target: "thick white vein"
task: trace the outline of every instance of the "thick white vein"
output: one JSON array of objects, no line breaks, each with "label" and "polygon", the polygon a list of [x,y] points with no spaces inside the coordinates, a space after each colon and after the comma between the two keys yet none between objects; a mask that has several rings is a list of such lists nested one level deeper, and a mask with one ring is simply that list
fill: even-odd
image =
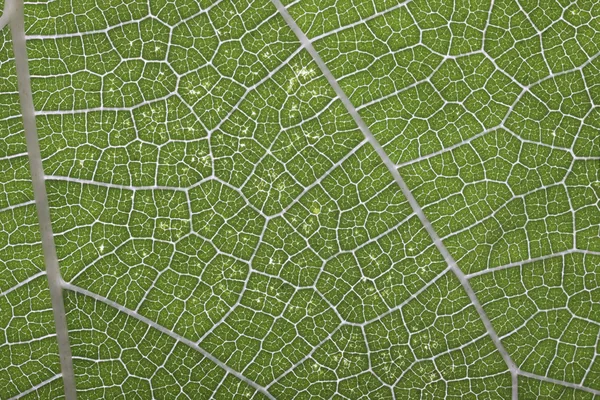
[{"label": "thick white vein", "polygon": [[501,341],[482,307],[465,275],[460,269],[427,218],[393,163],[383,148],[374,136],[358,112],[310,41],[287,10],[280,0],[271,0],[300,41],[316,63],[364,135],[376,151],[400,188],[431,238],[449,266],[459,280],[477,311],[490,337],[506,363],[511,373],[513,382],[513,399],[517,398],[517,368]]}]

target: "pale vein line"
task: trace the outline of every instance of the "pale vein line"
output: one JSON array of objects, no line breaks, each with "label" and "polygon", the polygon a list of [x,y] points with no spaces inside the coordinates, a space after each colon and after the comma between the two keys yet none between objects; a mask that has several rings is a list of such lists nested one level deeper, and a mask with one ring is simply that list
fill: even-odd
[{"label": "pale vein line", "polygon": [[407,161],[401,162],[395,166],[398,168],[401,168],[424,161],[431,159],[438,156],[449,152],[470,143],[483,136],[496,131],[503,129],[504,126],[498,125],[491,128],[482,131],[466,139],[459,142],[436,151]]},{"label": "pale vein line", "polygon": [[42,387],[58,379],[62,376],[61,374],[57,374],[52,377],[39,383],[23,392],[17,395],[10,398],[9,400],[14,400],[22,398],[31,393],[36,391]]},{"label": "pale vein line", "polygon": [[54,318],[64,387],[64,392],[66,400],[73,400],[77,399],[71,352],[61,284],[61,279],[52,229],[51,220],[36,125],[27,54],[24,23],[24,11],[23,0],[7,0],[4,15],[8,15],[12,39],[23,125],[28,153],[39,225]]},{"label": "pale vein line", "polygon": [[4,208],[0,209],[0,213],[6,212],[11,210],[23,207],[26,207],[35,204],[35,200],[31,200],[26,202],[12,205],[10,205]]},{"label": "pale vein line", "polygon": [[[13,159],[16,159],[27,156],[27,152],[23,152],[25,153],[18,153],[5,156],[1,157],[0,160],[5,161]],[[0,26],[0,31],[3,28]],[[0,24],[1,25],[1,21],[0,20]],[[4,93],[6,93],[5,91]]]},{"label": "pale vein line", "polygon": [[535,374],[521,370],[517,370],[518,375],[547,382],[579,390],[594,394],[600,396],[600,390],[593,389],[582,385],[564,381],[555,379],[540,375]]},{"label": "pale vein line", "polygon": [[45,179],[49,181],[60,181],[72,183],[76,184],[100,186],[110,189],[123,190],[135,191],[154,190],[161,190],[178,191],[185,192],[188,188],[182,187],[163,186],[157,185],[141,186],[129,185],[115,184],[111,183],[92,180],[77,178],[70,177],[66,176],[50,175],[46,175]]},{"label": "pale vein line", "polygon": [[275,398],[262,386],[251,380],[239,372],[230,367],[192,341],[145,317],[132,310],[104,297],[73,284],[64,282],[62,286],[66,289],[91,298],[107,305],[135,319],[140,321],[182,343],[197,351],[202,355],[217,365],[230,374],[243,381],[270,399],[275,400]]},{"label": "pale vein line", "polygon": [[10,288],[1,293],[0,292],[0,297],[3,297],[7,295],[13,291],[27,284],[41,276],[45,275],[47,271],[40,271],[21,282]]},{"label": "pale vein line", "polygon": [[466,275],[466,278],[469,279],[479,276],[494,272],[512,268],[518,266],[548,259],[556,257],[560,257],[566,255],[578,252],[576,249],[569,249],[561,252],[550,254],[534,258],[524,260],[502,265],[497,267],[486,269]]},{"label": "pale vein line", "polygon": [[[313,42],[332,35],[337,34],[343,31],[366,23],[381,16],[385,15],[400,8],[406,7],[412,0],[404,0],[397,4],[390,7],[389,8],[374,12],[373,14],[369,16],[343,26],[333,29],[311,38]],[[295,1],[287,5],[289,9],[300,1]]]},{"label": "pale vein line", "polygon": [[513,389],[512,399],[516,398],[517,372],[517,367],[504,347],[463,272],[458,267],[455,261],[435,231],[393,163],[382,147],[370,131],[367,125],[362,119],[355,108],[310,41],[288,12],[280,0],[271,0],[289,26],[312,57],[360,129],[376,151],[409,202],[412,208],[421,221],[424,227],[465,290],[478,313],[489,335],[511,372]]}]

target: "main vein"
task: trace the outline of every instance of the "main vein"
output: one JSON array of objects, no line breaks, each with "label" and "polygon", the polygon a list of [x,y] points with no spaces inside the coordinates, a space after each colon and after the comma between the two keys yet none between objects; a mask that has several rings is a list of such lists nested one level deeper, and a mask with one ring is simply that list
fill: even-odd
[{"label": "main vein", "polygon": [[76,400],[75,380],[64,305],[62,284],[52,229],[49,206],[45,185],[44,174],[37,132],[26,46],[24,23],[24,11],[23,0],[8,0],[5,5],[3,17],[10,27],[12,38],[23,124],[31,172],[34,195],[40,228],[42,245],[54,317],[65,396],[66,400]]},{"label": "main vein", "polygon": [[298,38],[302,45],[314,60],[329,83],[365,137],[373,147],[393,177],[434,243],[455,275],[456,275],[478,313],[490,337],[507,365],[512,377],[512,398],[517,399],[517,367],[504,347],[465,275],[460,269],[429,221],[393,163],[383,148],[374,136],[342,88],[312,44],[311,40],[307,37],[287,10],[280,0],[271,0],[286,22]]}]

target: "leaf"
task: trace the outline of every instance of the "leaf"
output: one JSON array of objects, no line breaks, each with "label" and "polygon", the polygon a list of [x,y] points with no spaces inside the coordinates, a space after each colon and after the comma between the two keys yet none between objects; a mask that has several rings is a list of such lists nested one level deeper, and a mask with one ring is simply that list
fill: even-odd
[{"label": "leaf", "polygon": [[[81,398],[182,398],[517,399],[580,399],[600,397],[600,177],[600,6],[593,1],[456,0],[378,0],[183,0],[26,3],[24,9],[29,68],[17,70],[18,30],[18,0],[6,0],[0,49],[0,369],[1,398],[72,398],[71,389]],[[17,73],[30,75],[41,158],[25,144],[26,97],[19,92]],[[51,217],[46,221],[41,193],[32,191],[40,161]],[[56,250],[62,281],[53,279],[51,253],[43,253],[42,244]],[[39,234],[50,221],[54,236]],[[57,344],[69,339],[71,354]],[[59,327],[66,317],[68,331]]]}]

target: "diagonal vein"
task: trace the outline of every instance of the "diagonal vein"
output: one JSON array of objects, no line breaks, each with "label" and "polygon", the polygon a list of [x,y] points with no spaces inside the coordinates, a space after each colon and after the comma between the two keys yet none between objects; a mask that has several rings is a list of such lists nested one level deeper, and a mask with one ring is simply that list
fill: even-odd
[{"label": "diagonal vein", "polygon": [[393,177],[429,235],[449,266],[460,282],[478,313],[490,337],[510,370],[512,378],[512,398],[517,399],[517,367],[504,347],[464,273],[460,269],[429,221],[393,163],[383,148],[374,136],[340,85],[314,47],[311,41],[301,29],[280,0],[271,0],[286,22],[298,38],[303,46],[313,59],[365,137],[373,147]]},{"label": "diagonal vein", "polygon": [[28,394],[33,393],[39,389],[51,383],[60,378],[61,378],[62,374],[57,374],[43,381],[23,392],[15,396],[10,398],[9,400],[15,400],[25,398]]},{"label": "diagonal vein", "polygon": [[518,370],[518,375],[533,379],[534,379],[563,386],[593,394],[596,396],[600,396],[600,390],[593,389],[579,384],[551,378],[541,375],[531,373],[526,371]]},{"label": "diagonal vein", "polygon": [[125,307],[120,304],[73,284],[65,282],[63,285],[64,288],[71,291],[91,298],[118,310],[129,316],[146,324],[162,333],[167,335],[179,342],[184,344],[197,351],[203,356],[210,360],[228,373],[243,381],[268,398],[274,400],[275,398],[263,387],[232,368],[202,348],[196,343],[141,315],[135,311]]}]

